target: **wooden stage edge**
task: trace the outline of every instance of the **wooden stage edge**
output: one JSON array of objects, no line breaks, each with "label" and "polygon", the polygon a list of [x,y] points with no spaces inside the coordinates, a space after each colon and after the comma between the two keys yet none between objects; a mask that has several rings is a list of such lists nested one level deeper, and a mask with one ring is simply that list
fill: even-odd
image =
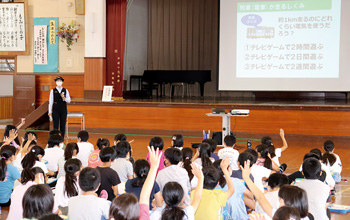
[{"label": "wooden stage edge", "polygon": [[346,102],[336,102],[332,103],[319,101],[293,102],[289,101],[275,102],[249,101],[230,101],[222,102],[216,101],[210,102],[198,101],[171,101],[163,100],[159,101],[155,100],[127,100],[123,102],[103,102],[94,100],[78,99],[73,99],[71,104],[68,105],[68,111],[81,111],[85,113],[86,127],[92,129],[96,132],[100,131],[115,130],[151,130],[152,134],[156,131],[169,134],[178,131],[184,131],[197,134],[203,130],[221,131],[221,118],[217,117],[209,117],[205,114],[211,112],[211,108],[223,108],[228,111],[232,109],[250,109],[249,117],[232,117],[231,122],[231,129],[235,127],[234,132],[245,133],[278,133],[280,128],[284,128],[286,133],[290,134],[303,135],[344,136],[350,136],[350,105]]}]

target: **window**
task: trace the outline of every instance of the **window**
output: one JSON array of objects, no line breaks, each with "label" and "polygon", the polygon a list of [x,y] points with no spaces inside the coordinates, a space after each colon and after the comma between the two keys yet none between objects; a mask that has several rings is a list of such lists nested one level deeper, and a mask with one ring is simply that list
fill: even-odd
[{"label": "window", "polygon": [[16,71],[16,59],[12,57],[0,57],[0,74],[14,74]]}]

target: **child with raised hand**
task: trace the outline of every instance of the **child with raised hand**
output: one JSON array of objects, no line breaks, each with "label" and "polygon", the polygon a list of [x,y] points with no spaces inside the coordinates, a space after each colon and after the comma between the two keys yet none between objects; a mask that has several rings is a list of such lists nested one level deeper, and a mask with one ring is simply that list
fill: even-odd
[{"label": "child with raised hand", "polygon": [[120,196],[114,199],[110,207],[109,216],[110,220],[123,220],[130,219],[149,220],[150,218],[149,212],[150,196],[153,186],[157,172],[159,164],[161,160],[162,154],[157,148],[156,152],[153,147],[148,147],[149,153],[149,159],[151,166],[150,170],[146,179],[143,185],[140,196],[139,202],[137,202],[137,198],[132,194],[127,193]]},{"label": "child with raised hand", "polygon": [[[218,169],[212,166],[206,167],[203,168],[204,182],[203,184],[204,188],[202,194],[202,198],[196,213],[195,214],[195,219],[218,219],[222,219],[222,213],[220,213],[220,208],[226,206],[227,199],[231,197],[235,190],[234,185],[231,179],[227,168],[230,164],[230,160],[227,156],[222,161],[220,165],[224,175],[228,186],[228,190],[224,192],[219,189],[214,189],[218,184],[220,179],[220,175]],[[194,195],[192,192],[192,200]]]},{"label": "child with raised hand", "polygon": [[[150,166],[147,160],[141,159],[140,159],[135,162],[134,167],[134,172],[136,176],[135,178],[127,180],[126,184],[125,185],[125,190],[127,193],[131,193],[135,195],[139,200],[141,192],[141,191],[147,177],[150,170]],[[154,199],[155,199],[155,206],[158,207],[162,207],[163,203],[162,195],[161,194],[159,185],[155,182],[151,193],[150,200],[150,210],[152,210],[152,206],[151,204]]]},{"label": "child with raised hand", "polygon": [[280,166],[280,163],[278,158],[281,157],[281,153],[287,149],[288,147],[287,140],[286,142],[284,130],[281,127],[280,131],[280,135],[283,145],[283,146],[279,148],[275,148],[275,147],[272,141],[272,138],[268,136],[266,136],[261,139],[261,143],[264,144],[266,144],[269,148],[270,154],[273,161],[279,166]]},{"label": "child with raised hand", "polygon": [[[313,219],[313,217],[308,211],[308,199],[306,191],[296,186],[283,185],[280,190],[278,195],[280,199],[280,207],[287,205],[291,206],[295,208],[299,211],[300,215],[304,220]],[[276,213],[276,209],[271,206],[271,205],[264,195],[249,177],[251,168],[250,167],[250,162],[249,160],[244,163],[244,166],[241,166],[243,178],[253,194],[263,209],[269,217],[273,218],[274,214]]]},{"label": "child with raised hand", "polygon": [[[225,220],[233,219],[238,220],[246,220],[248,217],[245,204],[243,200],[244,195],[248,196],[251,200],[253,200],[253,196],[250,191],[249,191],[241,180],[237,178],[231,178],[232,181],[234,185],[235,191],[233,195],[229,198],[228,198],[226,206],[223,209],[223,216]],[[218,169],[220,174],[219,185],[215,188],[218,189],[222,189],[224,192],[228,190],[228,188],[225,177],[220,165],[222,161],[221,159],[214,162],[214,167]],[[230,167],[228,165],[227,169],[230,174],[232,171]]]},{"label": "child with raised hand", "polygon": [[13,162],[15,159],[16,149],[14,146],[6,145],[1,147],[0,154],[0,203],[0,207],[6,207],[10,206],[11,202],[10,198],[14,186],[14,182],[18,179],[19,181],[21,175],[17,169],[13,164]]},{"label": "child with raised hand", "polygon": [[151,218],[153,220],[161,220],[159,219],[166,220],[194,220],[194,216],[198,208],[201,199],[201,195],[203,190],[203,182],[204,178],[200,167],[193,163],[191,165],[192,169],[192,173],[197,177],[198,183],[196,188],[192,195],[192,200],[190,206],[184,207],[179,207],[180,203],[184,200],[184,191],[182,187],[179,183],[175,182],[168,182],[164,187],[163,192],[163,196],[166,206],[164,210],[158,209],[152,213]]}]

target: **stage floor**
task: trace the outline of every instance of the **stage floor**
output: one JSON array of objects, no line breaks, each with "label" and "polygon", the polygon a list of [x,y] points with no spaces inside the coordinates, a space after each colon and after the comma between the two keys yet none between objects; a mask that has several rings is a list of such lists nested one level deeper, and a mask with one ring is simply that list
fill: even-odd
[{"label": "stage floor", "polygon": [[126,99],[122,101],[103,102],[100,100],[84,99],[78,98],[72,99],[71,104],[88,104],[92,105],[96,104],[105,105],[119,105],[123,106],[146,105],[176,106],[197,107],[201,108],[206,107],[210,107],[214,106],[227,108],[234,107],[249,107],[254,109],[269,108],[273,107],[278,108],[287,108],[291,109],[300,108],[306,108],[310,109],[312,108],[342,110],[350,110],[350,100],[321,100],[317,99],[311,100],[283,99],[272,99],[256,100],[252,98],[208,98],[194,97],[190,98],[184,97],[185,98],[177,97],[173,98],[165,97],[154,97],[151,99]]}]

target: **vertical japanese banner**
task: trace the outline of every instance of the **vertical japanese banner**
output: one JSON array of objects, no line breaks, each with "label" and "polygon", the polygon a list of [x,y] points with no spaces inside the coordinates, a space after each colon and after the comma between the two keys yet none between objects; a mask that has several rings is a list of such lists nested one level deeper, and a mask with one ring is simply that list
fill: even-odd
[{"label": "vertical japanese banner", "polygon": [[35,53],[36,46],[35,41],[35,28],[33,28],[33,49],[34,53],[33,60],[34,65],[33,72],[59,72],[59,51],[58,38],[55,33],[56,33],[58,26],[58,18],[56,17],[44,17],[42,18],[34,18],[33,21],[34,27],[38,25],[43,25],[46,27],[46,31],[45,35],[47,50],[47,63],[45,64],[37,64],[35,58],[36,60]]},{"label": "vertical japanese banner", "polygon": [[35,25],[34,28],[34,41],[33,48],[34,46],[33,54],[34,64],[39,65],[47,65],[47,26],[45,25]]}]

